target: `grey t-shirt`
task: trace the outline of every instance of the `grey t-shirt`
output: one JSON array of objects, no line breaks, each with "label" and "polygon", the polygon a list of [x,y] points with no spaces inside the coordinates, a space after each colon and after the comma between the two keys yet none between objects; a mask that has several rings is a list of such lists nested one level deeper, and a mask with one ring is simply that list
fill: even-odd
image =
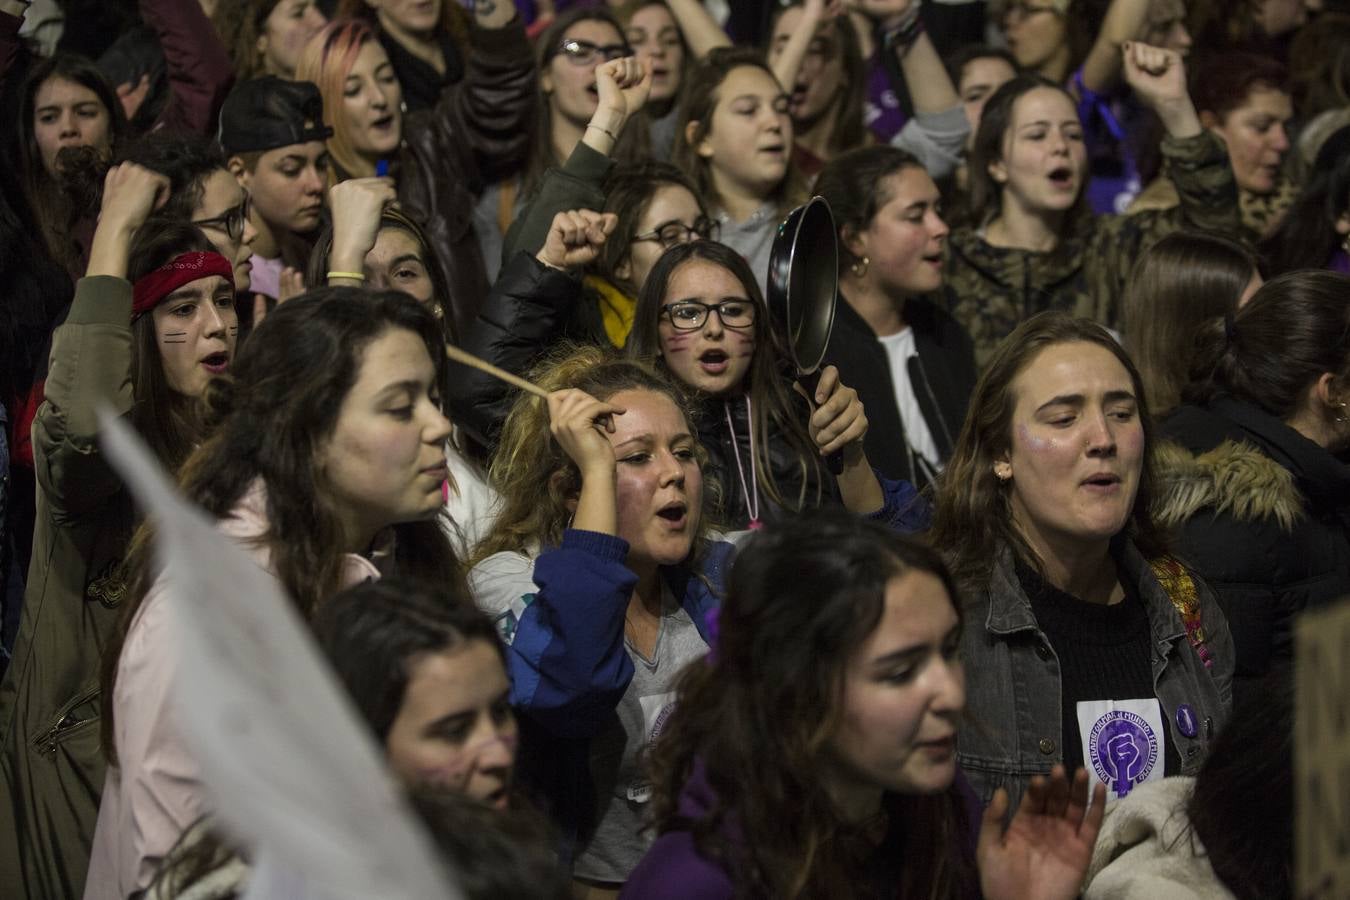
[{"label": "grey t-shirt", "polygon": [[739,252],[747,261],[757,281],[762,294],[766,293],[769,263],[773,242],[779,223],[774,203],[770,201],[761,206],[744,221],[739,223],[733,222],[725,211],[718,211],[716,217],[720,225],[720,242]]},{"label": "grey t-shirt", "polygon": [[642,764],[641,754],[660,733],[674,706],[676,679],[685,666],[704,657],[709,649],[689,615],[663,586],[663,610],[653,657],[646,660],[626,639],[625,644],[636,673],[616,710],[617,722],[592,741],[590,751],[591,772],[599,806],[597,831],[575,861],[574,873],[577,877],[604,882],[623,882],[650,847],[655,835],[642,832],[652,792]]}]

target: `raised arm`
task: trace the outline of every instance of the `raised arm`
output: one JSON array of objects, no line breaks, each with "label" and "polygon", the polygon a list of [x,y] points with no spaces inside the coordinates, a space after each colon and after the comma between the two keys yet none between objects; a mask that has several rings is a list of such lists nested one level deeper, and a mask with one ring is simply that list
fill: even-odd
[{"label": "raised arm", "polygon": [[32,425],[38,483],[54,511],[64,517],[79,516],[96,509],[121,487],[121,481],[105,463],[98,445],[98,411],[107,406],[120,415],[130,411],[134,397],[131,376],[131,329],[132,285],[126,281],[128,254],[134,233],[168,194],[167,178],[127,162],[108,171],[98,225],[94,234],[87,273],[78,283],[68,318],[54,333],[45,397]]},{"label": "raised arm", "polygon": [[234,79],[232,63],[212,24],[199,3],[188,0],[140,0],[139,6],[142,19],[154,29],[165,57],[172,95],[168,104],[160,115],[155,127],[209,135],[215,133],[217,113]]},{"label": "raised arm", "polygon": [[1082,66],[1082,85],[1092,92],[1100,94],[1112,90],[1120,81],[1126,45],[1136,39],[1142,31],[1146,22],[1151,0],[1113,0],[1097,36]]},{"label": "raised arm", "polygon": [[730,39],[709,13],[701,0],[667,0],[667,6],[681,31],[692,55],[697,59],[702,59],[715,48],[732,45]]},{"label": "raised arm", "polygon": [[29,5],[29,0],[0,0],[0,89],[4,86],[8,72],[18,55],[20,48],[18,32],[22,25],[24,15]]},{"label": "raised arm", "polygon": [[538,191],[512,223],[503,242],[503,265],[507,264],[520,251],[534,255],[544,245],[556,215],[564,211],[582,208],[598,210],[605,204],[602,184],[614,165],[609,155],[622,131],[645,104],[650,94],[650,75],[636,59],[629,57],[604,63],[596,68],[597,107],[580,141],[561,168],[552,168],[544,176]]},{"label": "raised arm", "polygon": [[796,81],[799,71],[818,29],[823,22],[838,15],[840,11],[840,0],[807,0],[803,5],[803,16],[798,28],[781,46],[770,47],[769,64],[780,85],[786,90],[791,90]]}]

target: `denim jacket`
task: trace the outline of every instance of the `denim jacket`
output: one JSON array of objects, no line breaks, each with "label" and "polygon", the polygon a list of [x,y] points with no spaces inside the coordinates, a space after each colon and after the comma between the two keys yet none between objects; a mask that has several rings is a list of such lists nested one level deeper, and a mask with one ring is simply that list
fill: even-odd
[{"label": "denim jacket", "polygon": [[[957,743],[960,765],[985,805],[999,786],[1007,787],[1014,810],[1033,775],[1048,773],[1063,757],[1059,659],[1036,621],[1031,604],[1015,574],[1011,547],[1001,548],[987,586],[967,591],[961,651],[965,666],[967,706]],[[1120,578],[1132,580],[1144,602],[1153,638],[1152,679],[1167,722],[1168,734],[1180,756],[1183,775],[1194,775],[1203,763],[1211,743],[1231,712],[1231,686],[1234,668],[1233,644],[1228,625],[1209,588],[1198,578],[1193,578],[1200,605],[1201,621],[1212,665],[1208,670],[1188,640],[1181,616],[1139,550],[1127,540],[1118,543],[1115,556]],[[1194,737],[1181,732],[1176,711],[1185,703],[1195,712]]]}]

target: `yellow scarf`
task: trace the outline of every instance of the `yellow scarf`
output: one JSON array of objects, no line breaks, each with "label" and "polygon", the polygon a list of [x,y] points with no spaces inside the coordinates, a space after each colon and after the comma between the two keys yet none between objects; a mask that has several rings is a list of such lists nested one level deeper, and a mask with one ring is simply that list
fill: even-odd
[{"label": "yellow scarf", "polygon": [[588,275],[584,280],[585,285],[591,288],[596,292],[604,329],[611,344],[617,348],[622,348],[632,328],[636,303],[636,298],[630,297],[606,280],[598,276]]}]

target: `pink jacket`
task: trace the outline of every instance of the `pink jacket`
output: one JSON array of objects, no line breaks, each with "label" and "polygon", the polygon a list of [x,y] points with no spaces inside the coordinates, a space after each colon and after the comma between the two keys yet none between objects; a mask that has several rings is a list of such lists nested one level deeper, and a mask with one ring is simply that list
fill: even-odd
[{"label": "pink jacket", "polygon": [[[114,696],[117,765],[109,767],[104,787],[84,896],[86,900],[119,900],[148,886],[160,862],[186,828],[207,812],[195,761],[176,730],[170,692],[180,662],[168,636],[169,609],[162,584],[157,582],[149,591],[131,625],[119,658]],[[256,541],[266,530],[266,489],[259,479],[218,527],[227,536],[243,545],[261,568],[270,572],[270,553]],[[343,574],[344,587],[381,577],[375,566],[363,557],[348,554]]]}]

